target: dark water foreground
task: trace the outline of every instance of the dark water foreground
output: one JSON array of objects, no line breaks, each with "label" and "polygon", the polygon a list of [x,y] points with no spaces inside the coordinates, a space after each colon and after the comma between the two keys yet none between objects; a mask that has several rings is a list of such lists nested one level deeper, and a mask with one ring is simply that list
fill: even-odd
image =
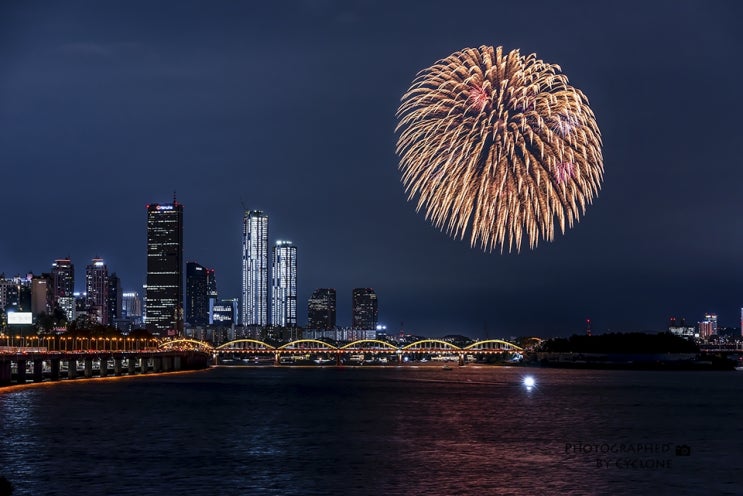
[{"label": "dark water foreground", "polygon": [[[218,495],[354,495],[625,494],[743,494],[743,372],[653,372],[469,367],[446,370],[437,367],[375,368],[261,368],[222,368],[186,374],[58,383],[0,393],[0,472],[16,487],[15,495],[141,495],[159,494]],[[525,374],[534,375],[537,384],[529,389],[522,383]]]}]

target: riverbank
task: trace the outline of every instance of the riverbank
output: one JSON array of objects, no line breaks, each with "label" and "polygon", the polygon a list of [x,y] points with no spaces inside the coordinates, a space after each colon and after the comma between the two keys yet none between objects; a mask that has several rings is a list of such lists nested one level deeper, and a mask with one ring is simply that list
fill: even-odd
[{"label": "riverbank", "polygon": [[739,362],[733,359],[718,355],[702,355],[691,353],[635,354],[609,353],[537,353],[525,363],[530,366],[557,368],[586,369],[641,370],[696,371],[715,370],[735,370]]}]

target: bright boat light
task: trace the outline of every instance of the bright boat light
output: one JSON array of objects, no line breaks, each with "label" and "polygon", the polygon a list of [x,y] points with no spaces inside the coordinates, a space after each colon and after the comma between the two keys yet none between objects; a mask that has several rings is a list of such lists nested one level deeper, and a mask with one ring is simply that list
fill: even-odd
[{"label": "bright boat light", "polygon": [[527,376],[523,379],[523,383],[527,388],[531,388],[534,387],[536,383],[535,379],[531,376]]}]

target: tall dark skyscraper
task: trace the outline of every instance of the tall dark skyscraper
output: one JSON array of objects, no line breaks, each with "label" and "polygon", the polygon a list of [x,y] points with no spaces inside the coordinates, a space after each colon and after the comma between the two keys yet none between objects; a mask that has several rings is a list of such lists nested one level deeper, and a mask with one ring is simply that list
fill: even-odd
[{"label": "tall dark skyscraper", "polygon": [[217,302],[218,294],[217,285],[216,280],[215,271],[212,267],[211,269],[206,269],[207,273],[207,296],[209,301]]},{"label": "tall dark skyscraper", "polygon": [[147,204],[147,270],[145,300],[145,324],[147,329],[155,335],[170,335],[181,334],[183,329],[183,205],[174,200],[173,204]]},{"label": "tall dark skyscraper", "polygon": [[87,301],[86,305],[89,317],[94,321],[104,325],[109,325],[108,301],[109,279],[108,269],[103,259],[99,258],[93,258],[90,264],[86,266],[86,293]]},{"label": "tall dark skyscraper", "polygon": [[336,290],[331,288],[320,288],[313,291],[311,298],[308,301],[308,320],[307,329],[328,330],[335,328],[336,324]]},{"label": "tall dark skyscraper", "polygon": [[62,259],[57,259],[53,262],[51,274],[52,282],[52,295],[53,305],[57,306],[65,312],[68,321],[74,320],[74,310],[75,306],[74,301],[74,265],[68,257]]},{"label": "tall dark skyscraper", "polygon": [[195,262],[187,262],[186,267],[186,322],[192,326],[204,326],[208,324],[209,316],[209,273],[211,272],[213,280],[213,270],[210,270]]},{"label": "tall dark skyscraper", "polygon": [[241,323],[245,325],[256,325],[263,326],[268,325],[268,215],[260,210],[245,211],[243,220],[242,267],[242,300]]},{"label": "tall dark skyscraper", "polygon": [[354,288],[352,294],[352,329],[369,330],[375,329],[378,321],[378,307],[377,296],[372,288]]},{"label": "tall dark skyscraper", "polygon": [[122,318],[122,307],[123,295],[120,280],[116,273],[109,274],[108,283],[108,291],[107,298],[108,316],[109,324],[114,324],[114,320]]}]

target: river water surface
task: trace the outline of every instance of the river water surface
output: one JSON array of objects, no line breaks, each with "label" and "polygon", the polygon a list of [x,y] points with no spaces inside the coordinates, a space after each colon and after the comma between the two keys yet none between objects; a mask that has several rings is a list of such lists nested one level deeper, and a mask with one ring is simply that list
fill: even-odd
[{"label": "river water surface", "polygon": [[[29,388],[0,390],[0,472],[15,485],[14,495],[77,495],[322,495],[673,494],[743,494],[743,372],[665,372],[601,371],[483,367],[442,368],[406,367],[222,367],[200,372],[112,379],[77,380]],[[522,382],[526,374],[535,377],[536,385],[528,389]]]}]

